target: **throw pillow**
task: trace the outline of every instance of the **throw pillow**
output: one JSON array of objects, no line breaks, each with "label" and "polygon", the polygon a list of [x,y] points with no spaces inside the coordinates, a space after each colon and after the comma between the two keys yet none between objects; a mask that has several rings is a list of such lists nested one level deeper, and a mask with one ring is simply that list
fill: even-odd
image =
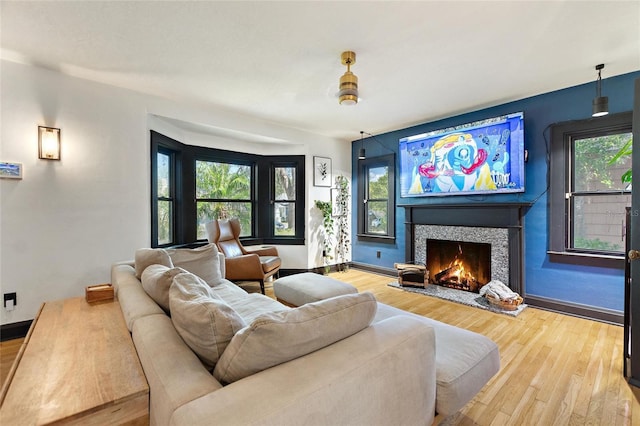
[{"label": "throw pillow", "polygon": [[173,266],[171,259],[164,249],[160,249],[142,248],[135,251],[135,268],[136,278],[141,279],[142,274],[147,267],[151,265],[158,264],[172,268]]},{"label": "throw pillow", "polygon": [[213,373],[215,378],[225,384],[233,382],[266,369],[308,354],[352,335],[369,326],[375,315],[377,308],[375,297],[369,292],[349,294],[307,304],[297,308],[285,311],[263,314],[258,317],[247,327],[241,330],[235,335],[217,363]]},{"label": "throw pillow", "polygon": [[233,309],[220,299],[216,298],[209,286],[203,280],[191,273],[182,273],[175,276],[169,291],[169,298],[172,322],[179,334],[185,342],[196,354],[207,368],[212,369],[235,334],[247,325]]},{"label": "throw pillow", "polygon": [[218,250],[215,244],[211,243],[204,246],[192,249],[168,249],[166,250],[172,261],[174,266],[178,266],[200,277],[212,287],[221,283],[223,279],[218,254]]},{"label": "throw pillow", "polygon": [[169,295],[169,291],[174,277],[181,273],[185,273],[186,271],[179,267],[170,268],[163,265],[156,264],[147,267],[142,274],[141,281],[142,287],[149,296],[168,313],[170,312]]}]

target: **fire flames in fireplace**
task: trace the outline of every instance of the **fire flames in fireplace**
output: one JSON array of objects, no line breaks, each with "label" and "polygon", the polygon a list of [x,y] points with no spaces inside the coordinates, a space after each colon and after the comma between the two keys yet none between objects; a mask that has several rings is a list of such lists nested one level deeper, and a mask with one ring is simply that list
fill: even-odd
[{"label": "fire flames in fireplace", "polygon": [[483,285],[490,281],[490,244],[428,239],[427,244],[427,260],[426,265],[429,272],[429,279],[430,283],[452,288],[478,293]]},{"label": "fire flames in fireplace", "polygon": [[439,272],[435,276],[435,282],[440,285],[457,288],[464,290],[475,292],[479,292],[478,281],[472,272],[467,270],[462,262],[457,258],[449,267]]}]

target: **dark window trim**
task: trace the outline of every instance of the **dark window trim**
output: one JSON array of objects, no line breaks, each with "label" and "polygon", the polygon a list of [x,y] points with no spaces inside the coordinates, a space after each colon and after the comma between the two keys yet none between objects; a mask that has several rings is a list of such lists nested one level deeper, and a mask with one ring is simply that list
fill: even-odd
[{"label": "dark window trim", "polygon": [[[251,236],[240,238],[244,244],[262,244],[305,245],[305,155],[281,156],[264,156],[219,149],[187,145],[152,130],[151,132],[151,246],[157,248],[157,183],[157,152],[170,151],[175,157],[174,167],[175,173],[174,178],[175,182],[174,189],[175,206],[173,214],[174,224],[174,234],[173,243],[163,246],[170,246],[206,242],[203,240],[197,240],[197,217],[195,183],[195,165],[197,160],[251,165],[252,169],[252,225]],[[268,222],[273,219],[272,196],[270,173],[274,164],[292,166],[296,166],[296,236],[275,236]]]},{"label": "dark window trim", "polygon": [[[251,222],[253,226],[248,235],[241,238],[242,242],[258,238],[258,226],[256,222],[256,210],[258,206],[258,177],[256,171],[259,159],[257,155],[212,148],[198,147],[189,147],[192,152],[192,166],[193,170],[192,175],[194,180],[192,186],[194,205],[193,213],[188,222],[193,223],[194,229],[192,236],[195,242],[204,240],[197,240],[197,210],[196,205],[197,201],[203,201],[206,199],[196,199],[195,169],[196,161],[201,161],[232,164],[249,166],[251,169],[251,190],[249,203],[251,203]],[[243,201],[241,200],[232,200],[235,201]]]},{"label": "dark window trim", "polygon": [[[182,153],[184,144],[160,134],[152,131],[151,144],[151,195],[150,199],[151,207],[151,247],[167,247],[176,244],[183,239],[184,234],[183,221],[177,220],[180,216],[179,212],[183,209],[183,203],[182,188],[183,184],[182,173]],[[171,155],[170,176],[170,184],[174,202],[172,214],[172,242],[168,244],[158,245],[158,239],[157,214],[158,214],[157,203],[158,199],[157,184],[157,167],[158,169],[157,156],[158,152]]]},{"label": "dark window trim", "polygon": [[[297,155],[295,156],[265,156],[261,158],[258,169],[263,175],[258,177],[261,182],[268,182],[267,192],[262,196],[260,210],[267,213],[262,215],[262,220],[258,225],[264,230],[263,239],[263,243],[268,244],[279,244],[304,245],[305,225],[305,206],[304,202],[305,198],[305,155]],[[296,191],[294,203],[296,212],[295,221],[296,234],[293,236],[276,236],[272,225],[275,221],[275,213],[274,209],[275,199],[275,167],[291,167],[295,168],[296,178]]]},{"label": "dark window trim", "polygon": [[[396,199],[395,194],[395,154],[388,154],[383,156],[371,157],[358,161],[358,166],[357,213],[357,237],[359,241],[385,243],[395,244],[395,212],[396,208],[395,203]],[[368,182],[367,171],[372,167],[383,166],[388,167],[389,174],[388,178],[387,223],[387,235],[366,233],[367,210],[364,206],[364,198],[367,193],[368,188],[367,186]]]},{"label": "dark window trim", "polygon": [[567,172],[571,159],[570,145],[572,141],[581,137],[589,137],[595,134],[604,135],[631,131],[632,112],[626,112],[590,119],[573,121],[556,124],[551,127],[551,144],[549,168],[549,228],[548,253],[550,261],[578,265],[614,268],[624,268],[624,255],[597,253],[569,248],[567,239],[568,235],[567,225],[569,212],[566,206],[567,202],[565,195],[569,187],[570,177]]}]

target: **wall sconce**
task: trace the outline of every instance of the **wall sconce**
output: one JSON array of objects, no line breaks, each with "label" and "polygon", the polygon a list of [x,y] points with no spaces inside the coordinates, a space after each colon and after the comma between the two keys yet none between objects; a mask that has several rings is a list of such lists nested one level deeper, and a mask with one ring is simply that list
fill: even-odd
[{"label": "wall sconce", "polygon": [[61,131],[59,128],[55,128],[42,126],[38,126],[38,159],[55,160],[60,160],[60,135]]}]

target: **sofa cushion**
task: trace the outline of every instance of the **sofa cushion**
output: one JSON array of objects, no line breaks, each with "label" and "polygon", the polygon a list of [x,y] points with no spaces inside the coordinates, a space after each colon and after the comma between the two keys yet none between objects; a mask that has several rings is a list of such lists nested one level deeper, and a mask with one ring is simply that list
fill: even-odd
[{"label": "sofa cushion", "polygon": [[140,279],[145,269],[149,266],[155,264],[163,265],[169,268],[173,268],[173,264],[167,252],[163,249],[142,248],[135,251],[135,274],[136,278]]},{"label": "sofa cushion", "polygon": [[240,303],[246,298],[249,293],[245,290],[234,283],[224,278],[220,284],[214,287],[210,288],[217,297],[226,301],[229,305],[234,306],[234,302],[237,301]]},{"label": "sofa cushion", "polygon": [[172,321],[176,329],[185,342],[198,356],[206,367],[213,368],[234,335],[246,325],[240,316],[222,300],[217,298],[206,283],[196,275],[189,273],[182,273],[175,276],[169,292],[169,297]]},{"label": "sofa cushion", "polygon": [[223,279],[220,267],[220,261],[218,255],[218,250],[215,244],[207,244],[207,245],[191,249],[167,249],[166,251],[170,257],[173,265],[180,267],[200,277],[212,287],[221,283]]},{"label": "sofa cushion", "polygon": [[278,279],[273,284],[273,291],[277,299],[293,306],[301,306],[307,303],[315,302],[340,295],[349,294],[358,292],[356,288],[349,284],[327,276],[309,272],[286,276]]},{"label": "sofa cushion", "polygon": [[358,294],[344,295],[280,312],[266,313],[256,318],[249,327],[242,329],[235,335],[218,361],[214,370],[214,377],[224,383],[231,383],[263,370],[297,358],[322,348],[356,333],[367,327],[374,318],[377,307],[375,297],[369,292]]},{"label": "sofa cushion", "polygon": [[377,313],[373,322],[376,323],[395,316],[410,316],[433,328],[435,332],[436,364],[436,411],[445,417],[454,414],[468,403],[499,370],[500,366],[500,359],[498,346],[491,340],[483,335],[405,311],[395,307],[379,303]]},{"label": "sofa cushion", "polygon": [[175,276],[181,273],[188,272],[179,267],[170,268],[163,265],[155,264],[147,267],[142,274],[141,281],[142,286],[147,294],[159,305],[167,312],[170,312],[169,299],[169,290]]},{"label": "sofa cushion", "polygon": [[269,297],[259,293],[250,293],[243,299],[242,303],[229,301],[228,299],[224,299],[244,320],[248,324],[252,323],[260,315],[267,313],[272,313],[291,309],[291,308]]}]

